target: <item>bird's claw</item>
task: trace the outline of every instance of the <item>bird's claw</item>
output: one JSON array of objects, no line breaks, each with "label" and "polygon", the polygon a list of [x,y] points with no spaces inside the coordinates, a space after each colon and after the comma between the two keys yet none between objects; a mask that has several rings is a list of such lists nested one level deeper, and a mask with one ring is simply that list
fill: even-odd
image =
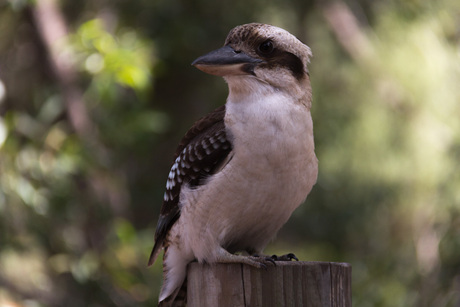
[{"label": "bird's claw", "polygon": [[282,256],[272,255],[271,258],[275,261],[290,261],[294,260],[299,261],[299,259],[292,253],[287,253],[289,254],[281,255]]},{"label": "bird's claw", "polygon": [[276,262],[275,262],[276,260],[271,257],[264,257],[264,260],[269,263],[274,264],[272,265],[276,266]]},{"label": "bird's claw", "polygon": [[279,261],[291,261],[296,260],[294,261],[299,261],[299,259],[293,253],[289,253],[284,255],[279,256],[275,255],[270,256],[254,254],[250,257],[259,263],[261,267],[262,268],[266,269],[268,264],[276,266],[276,262]]},{"label": "bird's claw", "polygon": [[251,256],[251,257],[261,265],[261,268],[266,269],[268,264],[276,266],[276,260],[269,256],[259,255],[255,254]]}]

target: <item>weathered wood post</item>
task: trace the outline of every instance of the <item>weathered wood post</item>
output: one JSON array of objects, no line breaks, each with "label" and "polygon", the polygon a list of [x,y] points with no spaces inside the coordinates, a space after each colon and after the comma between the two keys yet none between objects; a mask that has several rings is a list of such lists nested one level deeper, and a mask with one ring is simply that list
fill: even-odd
[{"label": "weathered wood post", "polygon": [[330,306],[351,307],[351,265],[347,263],[321,262],[294,262],[277,262],[275,266],[270,266],[266,269],[257,269],[248,265],[236,264],[221,264],[207,265],[194,262],[188,265],[187,298],[187,307],[261,307],[282,306],[315,307]]}]

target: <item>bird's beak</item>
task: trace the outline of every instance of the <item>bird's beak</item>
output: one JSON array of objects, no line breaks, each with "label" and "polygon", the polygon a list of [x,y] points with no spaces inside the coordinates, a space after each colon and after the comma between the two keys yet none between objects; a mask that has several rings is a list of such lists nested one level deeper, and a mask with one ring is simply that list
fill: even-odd
[{"label": "bird's beak", "polygon": [[253,70],[256,64],[261,63],[262,60],[254,58],[240,51],[236,51],[228,45],[210,52],[196,59],[192,64],[194,66],[206,73],[219,76],[254,74]]}]

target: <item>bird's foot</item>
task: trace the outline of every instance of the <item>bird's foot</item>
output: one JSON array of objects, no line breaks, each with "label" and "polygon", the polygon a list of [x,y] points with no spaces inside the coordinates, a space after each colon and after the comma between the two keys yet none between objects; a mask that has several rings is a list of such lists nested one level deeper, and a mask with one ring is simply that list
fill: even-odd
[{"label": "bird's foot", "polygon": [[276,259],[270,256],[262,255],[253,254],[253,255],[247,257],[257,260],[256,261],[263,263],[265,266],[268,264],[276,266]]},{"label": "bird's foot", "polygon": [[266,256],[250,255],[252,256],[235,255],[228,252],[222,249],[218,255],[217,262],[222,263],[238,263],[247,264],[257,268],[261,268],[266,269],[268,265],[276,265],[275,261],[272,257]]},{"label": "bird's foot", "polygon": [[272,255],[271,258],[275,261],[290,261],[294,260],[299,261],[299,259],[292,253],[287,253],[289,254],[281,255],[282,256]]}]

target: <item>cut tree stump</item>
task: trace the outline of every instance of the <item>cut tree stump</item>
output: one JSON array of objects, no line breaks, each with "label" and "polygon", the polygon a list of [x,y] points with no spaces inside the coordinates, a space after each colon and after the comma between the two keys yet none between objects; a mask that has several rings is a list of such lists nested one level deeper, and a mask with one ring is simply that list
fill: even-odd
[{"label": "cut tree stump", "polygon": [[258,269],[244,264],[201,264],[194,262],[188,265],[187,282],[187,307],[246,307],[297,306],[302,307],[309,306],[313,307],[320,306],[338,306],[351,307],[351,265],[347,263],[321,262],[277,262],[275,266],[269,266],[265,269]]}]

